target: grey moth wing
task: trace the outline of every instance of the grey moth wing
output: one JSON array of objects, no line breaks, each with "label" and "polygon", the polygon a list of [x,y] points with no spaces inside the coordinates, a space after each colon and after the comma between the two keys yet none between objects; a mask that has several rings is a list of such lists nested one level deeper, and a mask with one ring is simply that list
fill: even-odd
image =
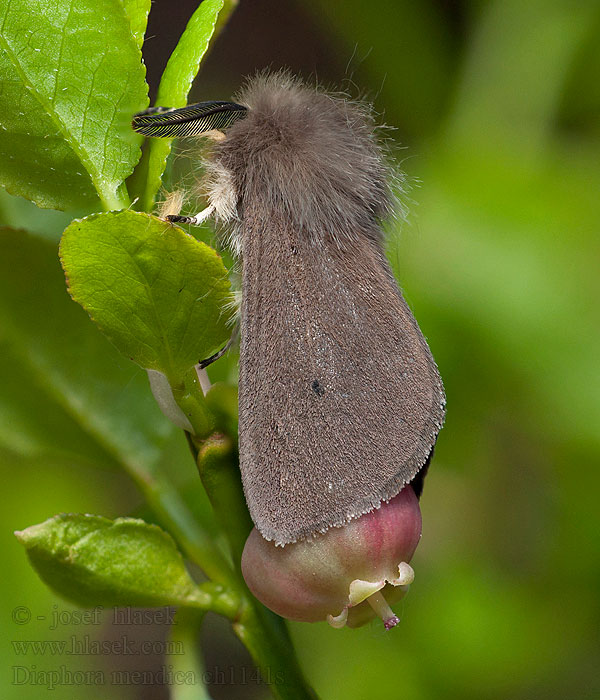
[{"label": "grey moth wing", "polygon": [[444,419],[445,399],[441,379],[427,344],[394,279],[378,242],[364,235],[341,247],[330,237],[317,246],[310,237],[293,231],[288,218],[273,211],[267,218],[247,207],[242,220],[243,294],[241,312],[240,386],[240,466],[248,507],[258,529],[266,539],[285,545],[348,522],[395,496],[427,462]]},{"label": "grey moth wing", "polygon": [[242,286],[239,413],[240,468],[249,511],[260,534],[282,546],[344,524],[394,497],[411,480],[417,494],[444,419],[445,399],[441,379],[426,342],[393,277],[382,250],[377,222],[392,212],[393,201],[387,180],[391,176],[375,136],[373,116],[366,106],[310,88],[285,72],[259,75],[250,81],[237,102],[203,102],[176,109],[154,108],[134,116],[132,126],[137,132],[156,137],[187,137],[217,130],[224,132],[205,163],[210,206],[192,217],[170,215],[168,220],[196,224],[213,212],[232,225],[230,243],[242,261]]}]

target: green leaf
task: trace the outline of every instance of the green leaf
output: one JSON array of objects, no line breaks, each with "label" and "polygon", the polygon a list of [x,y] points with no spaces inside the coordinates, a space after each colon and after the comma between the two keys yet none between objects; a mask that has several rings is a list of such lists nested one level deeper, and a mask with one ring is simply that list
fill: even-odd
[{"label": "green leaf", "polygon": [[140,31],[141,17],[138,10],[130,21],[120,0],[79,0],[75,2],[37,3],[33,12],[29,0],[14,0],[3,4],[0,13],[0,112],[2,116],[0,135],[0,182],[11,192],[35,201],[41,207],[62,209],[84,207],[122,208],[129,203],[124,183],[140,157],[140,140],[129,128],[131,115],[147,106],[147,89],[140,49],[132,33]]},{"label": "green leaf", "polygon": [[[150,393],[146,373],[124,358],[90,322],[84,311],[69,299],[58,259],[56,246],[20,231],[0,228],[0,338],[8,344],[29,381],[21,386],[20,392],[35,391],[39,384],[38,402],[17,397],[7,409],[11,414],[16,404],[20,405],[19,413],[30,412],[52,402],[61,409],[54,414],[66,412],[76,424],[109,452],[133,470],[151,470],[160,458],[165,445],[173,436],[175,430],[162,416]],[[68,443],[70,433],[57,432],[54,439],[58,448],[70,450],[76,446]],[[39,424],[41,420],[50,427],[49,418],[37,415],[26,421],[23,417],[22,424]],[[19,389],[12,383],[4,386],[4,393]],[[26,440],[26,435],[13,435],[13,442]]]},{"label": "green leaf", "polygon": [[[141,490],[157,518],[168,527],[189,557],[201,566],[210,579],[223,583],[229,581],[228,566],[211,537],[198,525],[181,499],[171,480],[189,479],[191,466],[186,460],[185,440],[162,415],[149,390],[147,374],[121,354],[91,322],[84,310],[69,299],[58,259],[56,247],[23,232],[0,228],[0,338],[9,343],[31,381],[20,388],[21,392],[36,390],[36,384],[44,388],[49,403],[52,399],[87,433],[112,456],[116,457]],[[23,401],[17,397],[5,407],[11,422],[16,415],[21,425],[12,423],[16,431],[23,425],[31,437],[41,422],[48,424],[49,419],[38,415],[31,422],[18,417],[28,410],[43,411],[47,405],[46,396],[40,395],[40,401]],[[26,434],[12,436],[9,449],[31,454],[38,448],[28,449]],[[76,444],[67,445],[69,433],[56,433],[56,447],[65,451],[79,450]],[[44,448],[45,437],[41,436],[37,443],[40,450]]]},{"label": "green leaf", "polygon": [[42,458],[47,462],[53,459],[63,459],[71,464],[75,461],[104,466],[109,465],[114,466],[114,460],[107,452],[69,413],[56,399],[43,380],[37,376],[21,358],[19,349],[3,338],[0,342],[0,355],[3,360],[0,366],[0,448],[22,456]]},{"label": "green leaf", "polygon": [[130,20],[131,28],[132,33],[139,48],[141,49],[143,43],[147,25],[147,21],[151,5],[151,0],[121,0],[126,13]]},{"label": "green leaf", "polygon": [[223,308],[230,297],[230,285],[225,268],[217,252],[176,227],[148,215],[129,211],[101,214],[75,221],[65,230],[60,249],[70,293],[86,310],[101,329],[122,352],[144,368],[162,372],[173,386],[181,386],[186,371],[211,354],[225,343],[230,333]]},{"label": "green leaf", "polygon": [[210,603],[210,596],[198,588],[189,576],[182,558],[170,536],[158,527],[137,519],[121,518],[114,521],[95,515],[64,514],[14,534],[25,547],[32,566],[47,585],[61,595],[81,605],[136,606],[186,605],[204,607]]},{"label": "green leaf", "polygon": [[32,201],[16,196],[12,196],[4,189],[0,187],[0,225],[16,229],[22,229],[53,242],[57,244],[66,226],[72,221],[75,216],[85,216],[89,211],[81,210],[76,214],[72,212],[66,212],[39,208]]},{"label": "green leaf", "polygon": [[[168,62],[162,77],[156,101],[157,106],[176,108],[184,106],[193,81],[199,69],[202,59],[208,48],[220,12],[224,6],[224,0],[204,0],[192,16]],[[156,194],[161,184],[161,180],[171,148],[171,139],[149,140],[145,148],[143,157],[131,181],[132,196],[140,196],[139,208],[146,211],[152,210]],[[228,13],[233,9],[233,3],[228,2],[224,10]]]},{"label": "green leaf", "polygon": [[200,65],[202,59],[207,50],[216,25],[219,14],[224,5],[224,0],[204,0],[189,20],[188,24],[169,60],[162,77],[157,96],[157,104],[172,107],[179,107],[184,106],[187,96]]}]

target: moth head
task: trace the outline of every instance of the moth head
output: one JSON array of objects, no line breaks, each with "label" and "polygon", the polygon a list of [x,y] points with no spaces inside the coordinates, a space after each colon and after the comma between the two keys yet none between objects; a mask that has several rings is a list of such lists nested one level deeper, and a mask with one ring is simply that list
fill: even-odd
[{"label": "moth head", "polygon": [[392,212],[396,202],[388,186],[393,175],[382,154],[371,109],[368,105],[312,87],[284,72],[262,74],[250,79],[235,102],[204,102],[173,110],[157,108],[136,115],[132,126],[137,132],[156,137],[185,137],[211,134],[218,130],[219,139],[206,158],[206,175],[199,189],[208,196],[220,219],[234,223],[232,238],[234,249],[238,247],[235,223],[250,209],[264,217],[280,214],[293,229],[316,239],[326,234],[342,244],[364,235],[379,240],[381,233],[378,222]]},{"label": "moth head", "polygon": [[[236,122],[245,118],[248,113],[247,107],[234,102],[220,101],[208,101],[177,108],[154,107],[135,115],[132,121],[132,128],[137,132],[149,137],[164,138],[207,137],[218,143],[226,138],[226,131]],[[202,188],[216,211],[216,215],[223,221],[234,221],[237,217],[237,197],[229,171],[210,159],[206,164],[207,174],[202,183]],[[238,253],[236,242],[238,238],[232,232],[230,244],[234,251]]]},{"label": "moth head", "polygon": [[381,149],[374,118],[369,105],[351,100],[347,96],[329,93],[307,84],[285,72],[261,74],[251,79],[237,97],[238,102],[249,107],[246,118],[234,124],[227,132],[227,138],[213,148],[211,161],[228,171],[237,199],[237,207],[242,219],[251,208],[253,217],[265,221],[276,215],[281,217],[283,225],[318,242],[325,235],[343,246],[363,235],[379,240],[381,235],[379,221],[392,212],[394,201],[389,185],[392,176]]}]

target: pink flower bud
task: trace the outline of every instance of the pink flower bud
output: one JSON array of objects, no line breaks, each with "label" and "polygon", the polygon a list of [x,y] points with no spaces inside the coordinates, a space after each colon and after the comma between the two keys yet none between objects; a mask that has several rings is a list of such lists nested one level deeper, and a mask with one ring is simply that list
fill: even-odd
[{"label": "pink flower bud", "polygon": [[411,486],[406,486],[398,495],[378,508],[341,527],[332,528],[323,534],[281,547],[264,539],[254,527],[247,540],[242,557],[242,571],[249,589],[266,607],[288,619],[311,622],[327,620],[333,627],[360,626],[377,614],[388,630],[399,622],[389,605],[404,596],[415,574],[408,564],[421,537],[421,516],[417,498]]}]

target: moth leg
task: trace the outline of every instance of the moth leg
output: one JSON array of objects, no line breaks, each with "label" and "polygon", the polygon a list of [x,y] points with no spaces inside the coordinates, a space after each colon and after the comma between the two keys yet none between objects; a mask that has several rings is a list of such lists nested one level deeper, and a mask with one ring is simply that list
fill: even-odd
[{"label": "moth leg", "polygon": [[214,205],[210,205],[192,217],[177,215],[168,215],[164,218],[171,223],[179,223],[196,225],[200,225],[214,213],[215,209]]},{"label": "moth leg", "polygon": [[236,340],[239,334],[239,329],[235,329],[232,335],[224,347],[211,356],[201,361],[197,365],[198,369],[205,369],[206,367],[222,357],[231,347]]}]

